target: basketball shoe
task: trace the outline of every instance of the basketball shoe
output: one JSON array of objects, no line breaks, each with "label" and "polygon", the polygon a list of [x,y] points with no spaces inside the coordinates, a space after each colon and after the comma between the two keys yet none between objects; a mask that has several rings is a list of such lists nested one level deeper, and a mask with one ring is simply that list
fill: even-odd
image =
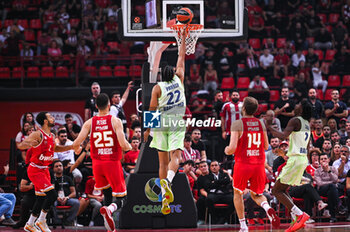
[{"label": "basketball shoe", "polygon": [[46,222],[46,220],[40,220],[42,221],[37,220],[35,223],[35,227],[38,229],[39,229],[43,232],[51,232],[51,231],[48,226]]},{"label": "basketball shoe", "polygon": [[279,228],[280,224],[280,220],[275,211],[273,208],[269,208],[267,212],[267,215],[271,223],[274,228]]},{"label": "basketball shoe", "polygon": [[24,231],[31,232],[41,232],[41,230],[38,230],[34,225],[32,226],[27,223],[26,224],[24,227]]},{"label": "basketball shoe", "polygon": [[160,181],[161,189],[162,187],[165,191],[165,192],[162,197],[162,207],[161,212],[165,215],[169,214],[171,211],[169,204],[173,202],[174,200],[174,196],[170,186],[167,179],[161,179]]},{"label": "basketball shoe", "polygon": [[310,217],[310,216],[304,212],[302,215],[297,215],[295,220],[292,222],[290,226],[285,232],[293,232],[303,228],[304,227],[305,227],[306,220],[307,221]]},{"label": "basketball shoe", "polygon": [[105,228],[109,231],[114,231],[115,229],[115,225],[111,210],[106,206],[102,206],[104,207],[101,207],[100,212],[104,219],[104,224]]}]

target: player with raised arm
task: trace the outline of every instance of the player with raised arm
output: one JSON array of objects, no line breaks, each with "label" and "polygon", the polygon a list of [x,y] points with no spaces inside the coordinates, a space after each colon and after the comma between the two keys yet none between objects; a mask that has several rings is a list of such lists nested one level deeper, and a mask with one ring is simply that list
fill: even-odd
[{"label": "player with raised arm", "polygon": [[54,136],[51,132],[51,128],[55,126],[55,118],[47,112],[41,112],[37,115],[36,120],[41,126],[38,130],[32,133],[23,141],[18,146],[19,149],[24,150],[31,148],[32,154],[30,159],[30,163],[27,169],[27,173],[30,180],[33,184],[35,188],[36,200],[30,217],[24,228],[25,231],[32,232],[48,232],[52,231],[48,227],[46,221],[46,215],[57,198],[57,194],[52,184],[48,166],[53,162],[54,152],[64,152],[73,149],[72,146],[64,146],[56,145]]},{"label": "player with raised arm", "polygon": [[[184,41],[179,47],[179,54],[176,67],[176,72],[173,66],[167,66],[162,69],[162,81],[153,87],[149,110],[161,114],[162,118],[168,122],[169,121],[178,122],[182,120],[185,114],[186,102],[184,87],[184,77],[186,46]],[[158,149],[159,165],[159,173],[162,195],[162,207],[161,212],[165,215],[170,213],[171,211],[169,204],[175,200],[170,185],[178,169],[181,158],[181,154],[183,149],[183,144],[186,128],[185,123],[175,126],[158,128],[154,128],[153,133],[153,139],[150,145],[150,147]],[[149,127],[144,134],[145,141],[147,141],[150,131]],[[185,28],[181,35],[183,42],[187,35]],[[171,159],[169,163],[169,152]]]},{"label": "player with raised arm", "polygon": [[309,122],[312,115],[312,105],[306,100],[302,100],[296,107],[295,111],[298,116],[291,118],[283,132],[278,131],[272,127],[272,118],[266,117],[266,125],[268,129],[272,134],[274,136],[284,140],[289,136],[289,148],[287,153],[288,159],[286,165],[282,170],[272,190],[272,192],[281,203],[284,204],[295,218],[290,227],[285,231],[296,231],[304,227],[306,222],[310,217],[309,215],[299,209],[294,203],[287,190],[291,186],[296,185],[300,185],[303,174],[308,164],[307,152],[311,134]]},{"label": "player with raised arm", "polygon": [[[93,168],[93,174],[96,181],[95,188],[97,190],[103,190],[105,201],[109,206],[105,206],[100,209],[101,214],[104,219],[104,223],[107,230],[111,231],[115,231],[115,223],[112,216],[115,211],[123,206],[125,203],[127,192],[121,163],[122,155],[122,151],[127,151],[133,149],[126,139],[123,130],[123,125],[120,119],[109,114],[110,104],[108,94],[102,93],[96,97],[96,105],[98,109],[98,114],[85,122],[80,133],[73,144],[73,149],[78,150],[85,139],[90,135],[90,152]],[[112,196],[116,198],[113,201]]]},{"label": "player with raised arm", "polygon": [[234,203],[240,223],[240,232],[248,231],[244,214],[243,191],[247,188],[248,180],[250,183],[250,191],[252,199],[265,210],[270,221],[274,228],[278,228],[280,224],[280,220],[277,215],[274,209],[270,207],[265,196],[263,194],[265,187],[266,178],[265,167],[265,150],[267,150],[269,145],[265,126],[254,115],[258,108],[258,101],[254,98],[250,97],[246,97],[243,102],[242,113],[243,117],[239,120],[234,121],[231,127],[231,133],[230,144],[225,148],[225,152],[227,155],[231,155],[235,154],[235,161],[233,177],[234,199]]}]

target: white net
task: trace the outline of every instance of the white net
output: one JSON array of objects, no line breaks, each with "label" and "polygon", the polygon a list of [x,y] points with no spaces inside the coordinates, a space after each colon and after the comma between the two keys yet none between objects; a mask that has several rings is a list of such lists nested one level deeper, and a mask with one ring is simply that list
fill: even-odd
[{"label": "white net", "polygon": [[[203,25],[199,24],[188,24],[186,28],[188,31],[185,41],[186,47],[186,55],[194,54],[195,52],[196,43],[200,35],[203,30]],[[173,30],[175,38],[176,38],[178,46],[180,47],[182,43],[182,39],[181,36],[182,32],[185,28],[185,25],[183,24],[175,24],[177,25],[172,25],[170,28]]]}]

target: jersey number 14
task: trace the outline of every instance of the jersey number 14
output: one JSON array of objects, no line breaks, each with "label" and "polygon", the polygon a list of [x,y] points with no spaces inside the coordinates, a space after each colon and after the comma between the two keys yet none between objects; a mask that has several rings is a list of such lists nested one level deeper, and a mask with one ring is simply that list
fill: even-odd
[{"label": "jersey number 14", "polygon": [[252,144],[257,146],[257,148],[259,148],[261,144],[261,133],[249,133],[247,134],[248,138],[248,148],[251,148]]}]

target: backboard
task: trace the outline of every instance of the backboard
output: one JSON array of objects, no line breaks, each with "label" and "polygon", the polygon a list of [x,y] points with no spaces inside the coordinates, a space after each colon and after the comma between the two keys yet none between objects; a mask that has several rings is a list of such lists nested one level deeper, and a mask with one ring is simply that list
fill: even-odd
[{"label": "backboard", "polygon": [[247,33],[247,14],[244,7],[244,0],[155,0],[121,0],[121,8],[118,14],[119,26],[119,33],[122,40],[147,41],[175,41],[174,35],[169,26],[176,23],[176,14],[179,9],[183,7],[188,7],[193,11],[194,17],[191,24],[200,24],[204,25],[204,29],[199,37],[199,41],[213,41],[217,40],[224,41],[228,41],[244,39]]}]

